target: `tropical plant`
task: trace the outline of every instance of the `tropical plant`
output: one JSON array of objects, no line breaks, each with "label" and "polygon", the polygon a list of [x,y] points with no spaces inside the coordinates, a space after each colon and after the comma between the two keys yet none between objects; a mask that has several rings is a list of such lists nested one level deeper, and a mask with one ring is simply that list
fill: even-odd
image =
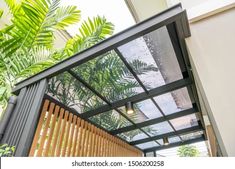
[{"label": "tropical plant", "polygon": [[6,105],[7,100],[15,83],[16,83],[23,79],[41,71],[70,56],[73,54],[91,46],[99,41],[104,39],[107,35],[111,35],[113,31],[113,25],[104,18],[99,16],[84,22],[79,30],[79,34],[69,40],[64,48],[59,50],[53,50],[54,38],[54,33],[59,30],[63,30],[68,26],[79,21],[80,19],[80,11],[74,6],[69,6],[63,7],[59,6],[60,0],[43,0],[39,1],[23,0],[19,1],[15,0],[5,0],[12,15],[12,24],[7,26],[0,31],[1,39],[0,46],[0,105]]},{"label": "tropical plant", "polygon": [[[135,95],[140,87],[138,83],[121,60],[114,51],[110,51],[92,60],[71,70],[78,76],[91,86],[108,100],[112,102],[129,97]],[[64,73],[55,77],[50,80],[50,84],[48,88],[48,93],[62,102],[67,105],[71,107],[77,108],[79,112],[83,113],[96,108],[106,103],[97,97],[94,93],[90,91],[68,73]],[[123,117],[119,115],[114,111],[109,111],[111,112],[106,112],[92,118],[92,120],[109,130],[127,126],[126,120]],[[141,75],[149,71],[157,71],[153,65],[149,64],[145,64],[138,60],[134,60],[134,61],[130,63],[134,70],[139,70],[136,74]],[[133,137],[138,133],[132,131]]]},{"label": "tropical plant", "polygon": [[[6,4],[7,4],[12,15],[11,24],[7,26],[0,31],[2,35],[2,40],[0,43],[0,61],[1,83],[0,81],[1,88],[0,90],[2,94],[1,102],[5,104],[6,99],[9,95],[11,90],[15,83],[30,75],[39,71],[40,71],[48,66],[48,63],[44,61],[52,57],[55,51],[52,51],[54,36],[55,31],[63,29],[71,24],[78,22],[80,18],[80,12],[75,6],[59,7],[59,0],[43,0],[39,1],[21,0],[22,1],[14,0],[5,0]],[[32,74],[24,74],[25,69],[33,66],[32,70]],[[33,65],[37,64],[37,66],[34,66]]]},{"label": "tropical plant", "polygon": [[196,146],[190,145],[183,145],[182,147],[181,145],[177,151],[179,156],[182,157],[196,157],[200,155],[200,153],[198,149],[197,150]]},{"label": "tropical plant", "polygon": [[12,157],[15,151],[15,146],[10,146],[7,144],[2,144],[4,145],[0,145],[0,157]]}]

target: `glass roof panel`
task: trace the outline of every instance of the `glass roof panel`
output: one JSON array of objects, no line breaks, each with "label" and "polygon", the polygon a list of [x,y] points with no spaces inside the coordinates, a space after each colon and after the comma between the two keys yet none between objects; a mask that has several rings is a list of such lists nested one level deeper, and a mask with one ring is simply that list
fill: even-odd
[{"label": "glass roof panel", "polygon": [[129,142],[134,141],[141,139],[147,138],[148,136],[140,130],[139,129],[133,130],[132,131],[126,132],[125,132],[117,135],[120,137]]},{"label": "glass roof panel", "polygon": [[147,152],[146,155],[146,157],[154,157],[154,152]]},{"label": "glass roof panel", "polygon": [[105,102],[104,102],[92,92],[88,89],[86,88],[78,81],[68,73],[64,71],[64,73],[58,75],[54,77],[49,80],[47,94],[51,96],[57,100],[71,108],[75,109],[77,112],[82,113],[86,112],[86,111],[94,109],[106,104]]},{"label": "glass roof panel", "polygon": [[117,55],[114,51],[110,51],[106,53],[81,65],[77,67],[72,69],[76,74],[88,83],[92,87],[103,96],[111,102],[112,102],[126,98],[135,95],[139,93],[144,92],[136,80],[133,76],[128,70],[122,61]]},{"label": "glass roof panel", "polygon": [[114,110],[99,114],[90,118],[88,118],[96,124],[106,129],[107,130],[113,130],[117,129],[131,125],[131,123],[124,117],[116,111]]},{"label": "glass roof panel", "polygon": [[127,61],[143,83],[147,89],[152,89],[172,82],[183,78],[172,44],[166,27],[161,28],[147,34],[128,43],[119,47],[118,49]]},{"label": "glass roof panel", "polygon": [[180,135],[181,138],[185,141],[197,138],[200,138],[202,136],[203,132],[201,131],[197,131],[199,132],[187,133],[189,134]]},{"label": "glass roof panel", "polygon": [[173,143],[180,142],[181,141],[180,137],[176,136],[174,137],[169,137],[168,140],[170,144]]},{"label": "glass roof panel", "polygon": [[195,114],[191,114],[191,115],[184,116],[170,120],[171,124],[173,125],[176,130],[179,130],[191,127],[196,126],[198,125],[197,118]]},{"label": "glass roof panel", "polygon": [[149,141],[151,142],[141,143],[143,144],[138,144],[137,147],[139,147],[141,149],[145,149],[159,146],[159,144],[158,144],[154,141]]},{"label": "glass roof panel", "polygon": [[174,131],[173,130],[169,123],[166,121],[164,122],[163,122],[152,125],[144,127],[143,130],[149,134],[149,135],[154,136],[164,134],[170,132]]},{"label": "glass roof panel", "polygon": [[118,108],[124,113],[133,121],[136,123],[138,123],[150,120],[151,119],[157,118],[162,116],[162,115],[158,109],[151,100],[152,99],[148,99],[134,104],[134,110],[135,110],[133,114],[126,114],[126,111],[125,106]]},{"label": "glass roof panel", "polygon": [[190,97],[188,91],[186,87],[179,89],[156,97],[154,97],[154,99],[160,107],[166,116],[167,115],[171,114],[187,109],[192,108],[192,103],[190,99]]},{"label": "glass roof panel", "polygon": [[[171,143],[180,142],[181,141],[180,137],[176,136],[172,137],[168,137],[168,140],[171,145]],[[163,140],[164,139],[160,139],[156,140],[160,145],[164,145]]]},{"label": "glass roof panel", "polygon": [[159,139],[157,140],[156,141],[161,145],[163,145],[163,139]]}]

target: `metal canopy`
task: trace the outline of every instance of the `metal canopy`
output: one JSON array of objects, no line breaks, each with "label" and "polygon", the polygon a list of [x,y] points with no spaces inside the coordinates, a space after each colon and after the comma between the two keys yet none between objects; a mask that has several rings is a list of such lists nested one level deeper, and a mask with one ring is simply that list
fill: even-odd
[{"label": "metal canopy", "polygon": [[[17,84],[13,92],[17,94],[23,88],[43,79],[48,79],[47,97],[52,97],[62,104],[71,108],[72,111],[78,113],[80,117],[90,121],[97,126],[141,149],[145,152],[153,151],[198,141],[204,140],[203,125],[200,121],[201,114],[189,61],[184,39],[190,36],[190,32],[187,19],[186,12],[182,10],[181,5],[176,5],[128,29],[105,40],[100,43],[73,56],[48,69],[25,80]],[[125,106],[127,102],[131,102],[134,107],[134,113],[130,115],[126,113]],[[165,147],[162,139],[167,137],[170,144]]]}]

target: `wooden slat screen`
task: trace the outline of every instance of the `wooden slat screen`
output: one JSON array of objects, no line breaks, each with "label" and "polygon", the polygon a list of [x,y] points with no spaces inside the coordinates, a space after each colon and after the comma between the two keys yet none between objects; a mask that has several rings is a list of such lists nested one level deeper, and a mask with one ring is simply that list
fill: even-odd
[{"label": "wooden slat screen", "polygon": [[55,157],[66,156],[97,157],[102,157],[107,156],[111,157],[122,156],[142,156],[142,152],[134,147],[102,130],[78,117],[67,110],[46,99],[42,108],[41,114],[30,151],[29,156],[45,156]]}]

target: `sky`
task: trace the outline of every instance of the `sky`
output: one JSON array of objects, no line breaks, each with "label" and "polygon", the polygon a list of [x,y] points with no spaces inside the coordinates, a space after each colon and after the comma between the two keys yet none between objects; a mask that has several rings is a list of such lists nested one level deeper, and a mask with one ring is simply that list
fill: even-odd
[{"label": "sky", "polygon": [[[62,0],[60,5],[76,5],[81,12],[81,20],[85,20],[89,17],[93,17],[98,15],[106,17],[108,21],[112,22],[115,26],[114,34],[119,32],[135,24],[135,22],[127,6],[124,1],[125,0]],[[75,35],[81,23],[79,24],[68,27],[67,30],[71,35]]]}]

